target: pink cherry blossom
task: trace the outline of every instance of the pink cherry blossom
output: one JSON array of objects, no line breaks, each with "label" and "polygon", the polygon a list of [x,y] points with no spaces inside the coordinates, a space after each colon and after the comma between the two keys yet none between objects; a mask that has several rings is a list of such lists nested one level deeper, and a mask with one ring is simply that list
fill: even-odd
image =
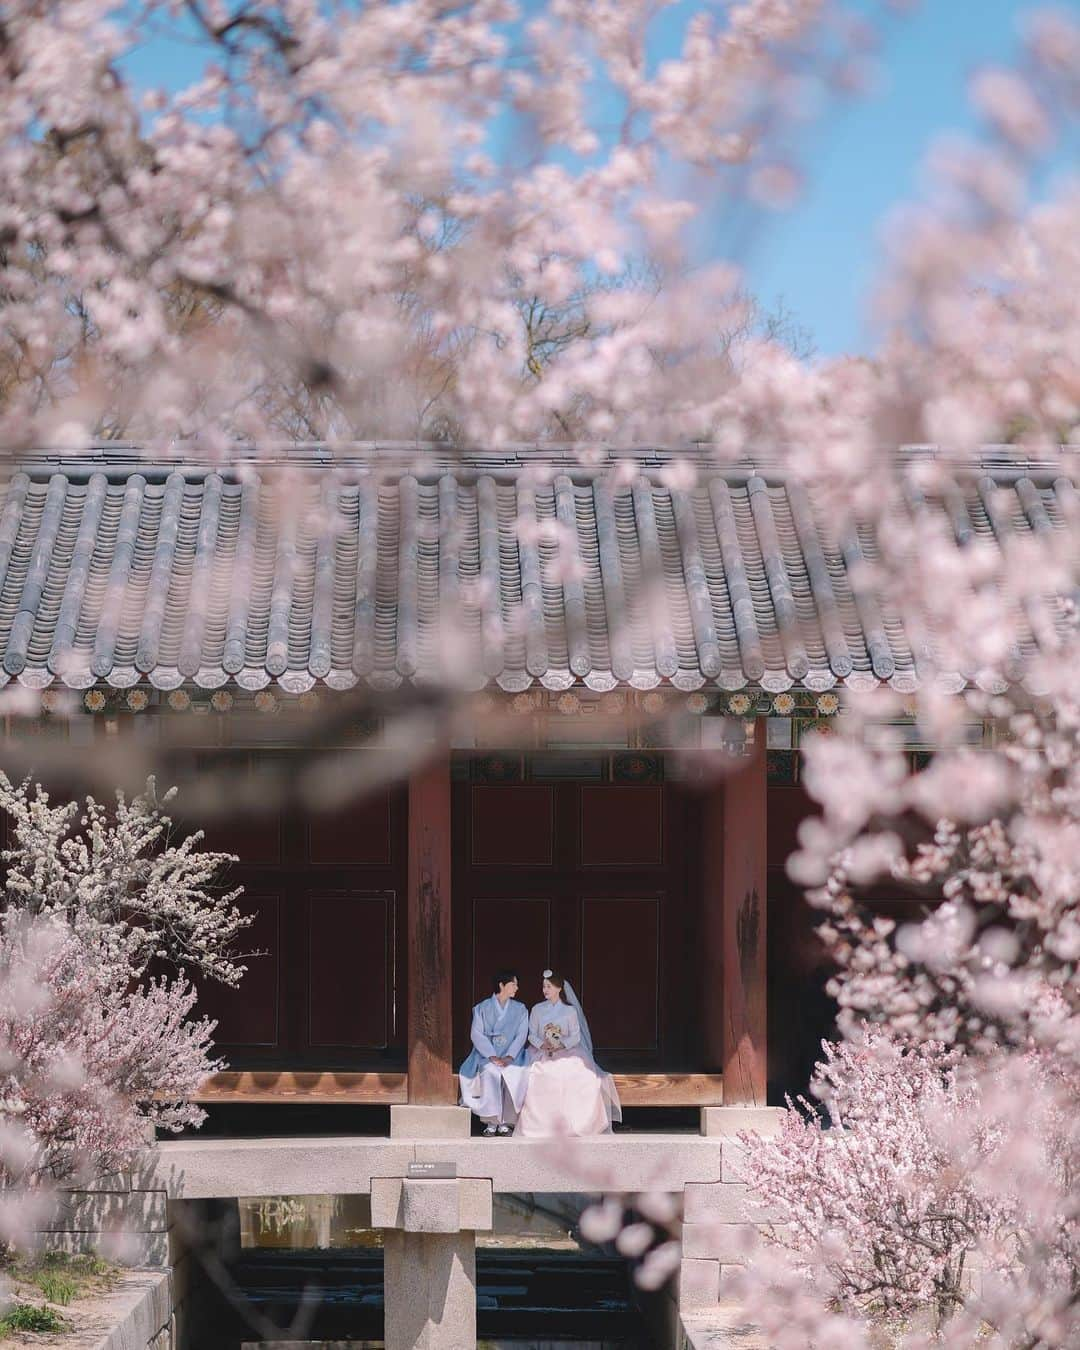
[{"label": "pink cherry blossom", "polygon": [[129,800],[120,793],[112,813],[93,800],[52,806],[46,793],[26,782],[14,787],[0,774],[0,804],[9,816],[10,846],[5,851],[4,913],[0,918],[0,1241],[25,1246],[41,1228],[55,1187],[85,1184],[134,1165],[157,1128],[175,1130],[200,1123],[204,1113],[190,1100],[206,1076],[221,1065],[210,1056],[213,1022],[193,1016],[197,993],[183,969],[235,986],[243,972],[233,948],[248,922],[233,905],[238,892],[219,893],[212,885],[226,857],[198,850],[198,834],[175,842],[151,781],[145,793]]}]

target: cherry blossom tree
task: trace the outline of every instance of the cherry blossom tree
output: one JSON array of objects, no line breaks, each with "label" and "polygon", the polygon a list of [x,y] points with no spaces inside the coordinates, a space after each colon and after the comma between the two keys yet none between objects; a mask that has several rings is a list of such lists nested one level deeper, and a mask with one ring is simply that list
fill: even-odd
[{"label": "cherry blossom tree", "polygon": [[[746,298],[731,264],[697,265],[687,231],[734,200],[779,204],[791,196],[797,177],[789,163],[808,75],[835,92],[852,86],[870,31],[831,0],[762,0],[702,4],[684,23],[678,54],[655,62],[656,0],[559,0],[524,8],[505,0],[427,0],[276,4],[264,0],[20,1],[6,10],[0,35],[3,217],[0,221],[0,357],[7,372],[1,433],[7,443],[82,443],[97,435],[129,435],[159,450],[177,436],[200,435],[226,452],[230,438],[455,435],[496,441],[528,435],[701,437],[714,426],[728,372],[728,335],[746,328]],[[203,69],[179,94],[137,90],[127,73],[126,54],[148,39],[183,43]]]},{"label": "cherry blossom tree", "polygon": [[[995,1051],[991,1058],[970,1056],[929,1041],[913,1045],[877,1031],[858,1046],[831,1048],[813,1086],[828,1108],[828,1128],[815,1107],[809,1119],[789,1106],[778,1138],[744,1137],[753,1164],[746,1170],[754,1191],[781,1209],[788,1224],[766,1231],[775,1240],[757,1248],[734,1288],[776,1346],[879,1345],[884,1330],[905,1346],[1069,1346],[1076,1340],[1080,1236],[1075,1193],[1080,1134],[1075,1118],[1076,1076],[1056,1057]],[[919,1308],[935,1306],[937,1326],[927,1328]]]},{"label": "cherry blossom tree", "polygon": [[6,865],[5,886],[8,908],[31,914],[64,918],[88,945],[126,962],[138,979],[145,975],[155,959],[236,987],[244,972],[235,946],[252,920],[234,905],[241,891],[220,889],[215,882],[233,856],[201,849],[201,831],[176,840],[174,823],[163,809],[173,798],[171,790],[159,800],[153,777],[143,792],[130,799],[121,791],[111,812],[93,798],[51,806],[49,793],[26,780],[15,786],[0,772],[0,807],[8,817],[9,845],[0,855]]},{"label": "cherry blossom tree", "polygon": [[191,1100],[204,1078],[222,1065],[211,1057],[212,1021],[192,1017],[197,995],[187,972],[235,986],[244,972],[235,945],[248,922],[233,904],[239,892],[216,888],[217,875],[231,857],[199,850],[199,833],[175,842],[152,783],[132,800],[119,793],[112,813],[92,799],[52,806],[47,792],[26,782],[15,787],[0,774],[0,805],[8,815],[9,847],[5,849],[4,912],[0,919],[0,1240],[28,1242],[59,1186],[86,1183],[131,1165],[150,1141],[154,1127],[173,1131],[200,1123],[205,1115]]},{"label": "cherry blossom tree", "polygon": [[[1077,423],[1076,306],[1059,288],[1076,270],[1076,184],[1066,176],[1048,195],[1036,186],[1047,149],[1076,125],[1080,29],[1061,11],[1043,11],[1028,23],[1026,54],[1016,69],[984,72],[973,84],[973,100],[984,121],[981,143],[949,142],[934,151],[930,199],[898,220],[880,302],[888,333],[876,368],[853,367],[846,382],[878,429],[894,428],[875,445],[860,433],[798,453],[809,474],[832,491],[838,530],[871,524],[878,544],[863,581],[901,619],[918,661],[919,682],[908,692],[884,688],[849,695],[835,737],[813,737],[804,748],[804,783],[822,809],[803,826],[789,869],[824,913],[822,936],[834,956],[841,1029],[858,1044],[870,1023],[898,1037],[904,1059],[943,1045],[959,1055],[964,1091],[947,1132],[935,1131],[934,1110],[908,1116],[906,1148],[929,1134],[940,1150],[937,1182],[925,1181],[924,1196],[960,1172],[986,1214],[1009,1214],[1011,1254],[993,1223],[978,1229],[974,1263],[982,1272],[934,1343],[1066,1347],[1079,1335],[1075,1104],[1078,1085],[1076,818],[1077,511],[1073,495],[1062,488],[1062,529],[1038,532],[1027,542],[1011,536],[972,449],[997,442],[999,461],[1062,463]],[[746,1273],[743,1293],[778,1346],[871,1344],[874,1329],[843,1311],[847,1294],[836,1263],[859,1249],[862,1215],[837,1218],[830,1246],[812,1263],[770,1251]],[[997,541],[993,548],[964,527],[964,497],[981,492]],[[908,719],[935,750],[925,767],[911,773],[899,724]],[[884,889],[918,900],[907,923],[885,918],[874,902]],[[897,456],[895,443],[903,438],[941,444],[934,455]],[[990,732],[978,750],[966,744],[965,727],[974,720]],[[791,370],[796,388],[814,389],[808,372]],[[885,1090],[903,1093],[900,1072]]]},{"label": "cherry blossom tree", "polygon": [[[1068,665],[1055,666],[1058,683],[1034,699],[1018,691],[988,697],[1004,743],[973,765],[971,752],[946,750],[919,776],[896,772],[895,751],[871,752],[854,735],[812,748],[807,765],[827,812],[803,838],[819,848],[834,820],[836,795],[828,789],[840,764],[859,764],[876,789],[865,821],[862,803],[842,807],[853,829],[833,858],[827,883],[811,896],[827,913],[820,931],[839,968],[830,986],[839,1003],[841,1028],[857,1041],[876,1023],[901,1039],[903,1064],[949,1045],[965,1088],[944,1118],[934,1092],[923,1092],[905,1115],[895,1112],[908,1086],[902,1071],[877,1076],[875,1093],[858,1067],[863,1050],[850,1050],[828,1069],[827,1086],[849,1099],[864,1094],[868,1112],[894,1115],[896,1149],[910,1154],[925,1137],[934,1140],[933,1164],[918,1193],[929,1204],[940,1186],[962,1185],[975,1204],[967,1245],[981,1274],[943,1331],[945,1344],[961,1346],[993,1334],[998,1345],[1066,1345],[1080,1332],[1080,1216],[1076,1196],[1080,1141],[1075,1106],[1079,1090],[1076,854],[1069,844],[1076,832],[1076,703],[1068,684]],[[885,880],[942,897],[909,922],[898,924],[877,914],[865,888]],[[862,1173],[852,1165],[863,1125],[850,1126],[841,1111],[825,1154],[856,1186]],[[832,1243],[849,1260],[859,1251],[865,1216],[857,1206],[833,1214]],[[772,1187],[802,1205],[807,1177],[774,1168]],[[784,1147],[811,1127],[785,1122]],[[963,825],[938,814],[946,805],[965,808]],[[844,1303],[846,1286],[833,1269],[832,1298]],[[753,1142],[754,1157],[772,1157],[770,1141]],[[796,872],[814,867],[813,856],[792,859]],[[809,1297],[796,1281],[785,1284],[789,1297]]]},{"label": "cherry blossom tree", "polygon": [[86,1184],[131,1166],[148,1145],[154,1127],[173,1130],[200,1123],[204,1114],[190,1100],[206,1075],[221,1066],[210,1057],[211,1021],[190,1019],[196,991],[183,977],[132,983],[133,969],[120,957],[103,955],[58,916],[35,918],[9,908],[0,926],[0,1241],[26,1246],[52,1207],[56,1186]]},{"label": "cherry blossom tree", "polygon": [[[975,1084],[958,1072],[960,1053],[933,1042],[905,1048],[887,1034],[874,1031],[860,1043],[823,1044],[824,1058],[815,1071],[810,1092],[826,1109],[804,1098],[789,1103],[776,1138],[748,1138],[754,1165],[746,1171],[755,1194],[785,1220],[771,1231],[775,1240],[793,1254],[796,1266],[815,1278],[824,1263],[839,1307],[901,1324],[931,1305],[943,1321],[963,1303],[968,1262],[983,1241],[997,1240],[1011,1257],[1009,1211],[981,1194],[973,1178],[996,1144],[993,1131],[967,1132],[980,1107]],[[963,1147],[953,1133],[961,1123]]]}]

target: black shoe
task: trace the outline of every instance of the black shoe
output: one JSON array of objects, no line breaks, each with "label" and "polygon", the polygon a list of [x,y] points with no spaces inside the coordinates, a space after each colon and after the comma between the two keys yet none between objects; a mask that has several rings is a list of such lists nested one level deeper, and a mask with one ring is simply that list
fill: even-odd
[{"label": "black shoe", "polygon": [[486,1124],[482,1132],[484,1137],[494,1137],[499,1131],[495,1124]]},{"label": "black shoe", "polygon": [[509,1124],[502,1123],[497,1126],[495,1132],[499,1137],[507,1137],[513,1135],[513,1129]]}]

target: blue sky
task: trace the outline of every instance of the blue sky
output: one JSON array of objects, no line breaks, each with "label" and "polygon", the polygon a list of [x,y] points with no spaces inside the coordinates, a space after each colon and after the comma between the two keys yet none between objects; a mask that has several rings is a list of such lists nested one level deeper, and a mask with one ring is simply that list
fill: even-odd
[{"label": "blue sky", "polygon": [[[752,289],[768,307],[781,298],[823,355],[871,351],[873,334],[866,317],[867,302],[877,268],[880,227],[890,207],[918,194],[921,162],[934,137],[943,131],[971,129],[972,123],[966,102],[966,82],[981,65],[1006,62],[1016,53],[1019,15],[1032,7],[1032,0],[924,0],[912,13],[891,21],[883,34],[876,91],[867,97],[845,102],[813,129],[804,162],[808,180],[803,202],[786,216],[760,216],[740,257]],[[127,68],[136,82],[175,88],[193,78],[199,58],[191,46],[155,41],[128,57]],[[678,18],[694,7],[691,0],[683,0]]]},{"label": "blue sky", "polygon": [[780,296],[811,333],[818,350],[825,355],[870,350],[872,333],[866,321],[867,299],[877,270],[880,226],[891,205],[918,195],[922,160],[933,139],[943,131],[974,129],[965,98],[968,79],[982,65],[1004,63],[1017,54],[1018,18],[1033,7],[1029,0],[925,0],[916,12],[890,24],[880,56],[879,90],[874,96],[846,103],[817,130],[806,165],[810,182],[802,204],[787,216],[765,221],[762,235],[745,262],[751,286],[767,304]]}]

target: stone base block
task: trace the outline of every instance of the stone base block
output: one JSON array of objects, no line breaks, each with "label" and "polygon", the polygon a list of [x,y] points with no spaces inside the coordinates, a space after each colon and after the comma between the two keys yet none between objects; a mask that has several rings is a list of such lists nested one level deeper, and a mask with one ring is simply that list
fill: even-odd
[{"label": "stone base block", "polygon": [[718,1304],[720,1296],[720,1262],[716,1260],[684,1257],[681,1262],[679,1277],[679,1306],[680,1312],[713,1307]]},{"label": "stone base block", "polygon": [[756,1225],[748,1223],[684,1223],[682,1230],[683,1253],[686,1258],[699,1258],[717,1260],[723,1265],[742,1265],[749,1260],[751,1251],[759,1238],[759,1230]]},{"label": "stone base block", "polygon": [[681,1338],[677,1343],[681,1350],[718,1350],[722,1347],[741,1350],[772,1350],[772,1345],[749,1318],[742,1305],[725,1301],[715,1308],[685,1315],[681,1320]]},{"label": "stone base block", "polygon": [[708,1136],[736,1135],[742,1131],[755,1131],[763,1135],[770,1135],[779,1131],[782,1108],[730,1106],[706,1106],[701,1109],[701,1134]]},{"label": "stone base block", "polygon": [[779,1222],[785,1218],[775,1207],[767,1206],[755,1197],[749,1186],[743,1183],[716,1182],[712,1183],[688,1183],[684,1191],[683,1219],[688,1224],[725,1223],[746,1223],[763,1224]]},{"label": "stone base block", "polygon": [[749,1191],[747,1184],[716,1182],[712,1183],[688,1183],[684,1191],[683,1204],[683,1220],[688,1224],[744,1221],[748,1217]]},{"label": "stone base block", "polygon": [[411,1233],[391,1229],[385,1233],[384,1260],[385,1316],[384,1342],[387,1350],[476,1350],[475,1244],[472,1233],[447,1234]]},{"label": "stone base block", "polygon": [[406,1232],[423,1233],[456,1233],[461,1231],[461,1224],[459,1183],[455,1180],[406,1180],[402,1184],[402,1207],[403,1227]]},{"label": "stone base block", "polygon": [[463,1231],[490,1231],[493,1223],[492,1182],[484,1178],[464,1178],[456,1180],[420,1180],[396,1178],[372,1178],[372,1228],[395,1229],[411,1232],[445,1233]]},{"label": "stone base block", "polygon": [[392,1139],[406,1138],[415,1139],[449,1139],[468,1138],[471,1133],[471,1112],[466,1107],[450,1106],[392,1105],[390,1133]]},{"label": "stone base block", "polygon": [[747,1150],[741,1141],[736,1138],[726,1138],[722,1144],[721,1175],[722,1181],[726,1183],[738,1183],[745,1182],[747,1178]]}]

